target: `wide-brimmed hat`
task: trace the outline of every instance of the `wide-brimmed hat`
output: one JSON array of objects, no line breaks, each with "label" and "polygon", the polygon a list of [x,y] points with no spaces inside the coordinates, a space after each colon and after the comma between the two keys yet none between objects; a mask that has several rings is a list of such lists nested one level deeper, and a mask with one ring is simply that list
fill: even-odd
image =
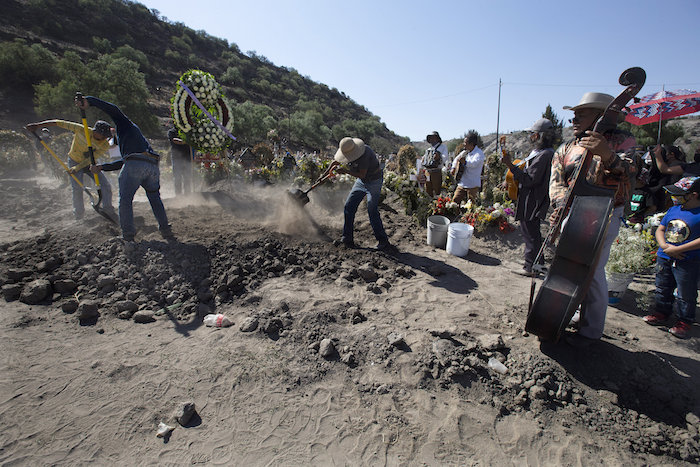
[{"label": "wide-brimmed hat", "polygon": [[438,132],[437,131],[433,131],[433,132],[427,135],[426,137],[426,141],[428,141],[432,138],[434,137],[438,139],[441,143],[442,141],[442,140]]},{"label": "wide-brimmed hat", "polygon": [[682,178],[674,184],[664,186],[665,190],[672,195],[683,195],[687,194],[691,192],[696,192],[700,193],[700,177],[694,176]]},{"label": "wide-brimmed hat", "polygon": [[553,128],[553,123],[549,119],[541,118],[534,122],[532,126],[525,131],[534,132],[542,132]]},{"label": "wide-brimmed hat", "polygon": [[589,92],[584,94],[578,104],[574,106],[564,106],[563,110],[573,110],[589,108],[605,110],[614,99],[614,97],[608,94],[593,92]]},{"label": "wide-brimmed hat", "polygon": [[334,160],[342,164],[346,164],[354,161],[360,158],[364,154],[365,148],[365,144],[362,139],[357,138],[345,137],[339,142],[339,148],[334,157]]}]

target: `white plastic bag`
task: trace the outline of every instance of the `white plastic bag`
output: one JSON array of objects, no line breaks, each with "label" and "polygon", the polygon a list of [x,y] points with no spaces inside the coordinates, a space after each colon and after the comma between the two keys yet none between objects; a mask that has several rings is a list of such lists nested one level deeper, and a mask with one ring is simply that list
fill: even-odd
[{"label": "white plastic bag", "polygon": [[228,327],[233,324],[228,317],[222,314],[209,314],[204,317],[203,321],[206,326],[213,327]]}]

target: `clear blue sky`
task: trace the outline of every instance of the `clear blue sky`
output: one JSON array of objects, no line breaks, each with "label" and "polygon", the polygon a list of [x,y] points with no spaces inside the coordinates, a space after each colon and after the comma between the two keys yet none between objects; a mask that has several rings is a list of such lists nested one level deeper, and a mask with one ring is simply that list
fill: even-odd
[{"label": "clear blue sky", "polygon": [[395,133],[422,141],[429,132],[437,130],[445,140],[458,137],[473,128],[483,134],[496,132],[499,82],[501,78],[500,133],[525,129],[551,104],[556,114],[567,122],[572,115],[561,106],[576,104],[584,92],[597,91],[617,95],[623,88],[617,81],[623,69],[639,65],[647,71],[647,81],[639,96],[667,89],[687,88],[700,90],[700,0],[590,0],[586,1],[546,0],[487,0],[473,1],[359,0],[342,2],[334,0],[142,0],[143,4],[171,20],[237,44],[242,52],[253,51],[280,66],[295,68],[301,74],[341,91],[376,115]]}]

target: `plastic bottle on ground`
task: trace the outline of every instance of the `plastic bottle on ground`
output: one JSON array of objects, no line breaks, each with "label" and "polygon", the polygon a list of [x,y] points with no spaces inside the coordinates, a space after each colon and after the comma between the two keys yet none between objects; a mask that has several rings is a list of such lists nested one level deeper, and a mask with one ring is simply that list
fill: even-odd
[{"label": "plastic bottle on ground", "polygon": [[206,326],[213,327],[228,327],[233,324],[229,318],[222,314],[209,314],[204,317],[203,321]]}]

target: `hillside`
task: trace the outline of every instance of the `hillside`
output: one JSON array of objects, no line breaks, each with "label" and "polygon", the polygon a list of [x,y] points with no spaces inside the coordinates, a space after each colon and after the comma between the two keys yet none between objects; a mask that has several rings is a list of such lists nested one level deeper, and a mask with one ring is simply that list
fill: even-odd
[{"label": "hillside", "polygon": [[[144,74],[149,95],[148,102],[150,110],[162,121],[169,116],[169,103],[177,78],[187,69],[200,68],[213,74],[224,88],[225,94],[238,105],[245,103],[266,107],[274,121],[271,126],[290,139],[290,145],[303,147],[307,138],[303,128],[297,128],[299,120],[309,119],[324,129],[323,138],[313,148],[324,149],[324,145],[333,145],[349,131],[362,137],[382,151],[393,151],[408,140],[393,133],[374,115],[340,91],[301,75],[296,69],[277,66],[264,57],[251,53],[247,55],[241,52],[237,45],[212,36],[203,31],[195,31],[181,23],[171,23],[160,16],[158,10],[150,10],[142,4],[125,0],[5,0],[3,4],[3,14],[0,18],[0,44],[23,39],[28,47],[38,43],[57,58],[64,57],[67,52],[75,52],[84,63],[112,53],[137,61],[139,72]],[[34,110],[36,99],[34,86],[41,82],[55,80],[54,70],[47,70],[44,77],[35,70],[28,70],[29,80],[14,75],[0,82],[0,127],[17,128],[21,123],[37,117]]]}]

